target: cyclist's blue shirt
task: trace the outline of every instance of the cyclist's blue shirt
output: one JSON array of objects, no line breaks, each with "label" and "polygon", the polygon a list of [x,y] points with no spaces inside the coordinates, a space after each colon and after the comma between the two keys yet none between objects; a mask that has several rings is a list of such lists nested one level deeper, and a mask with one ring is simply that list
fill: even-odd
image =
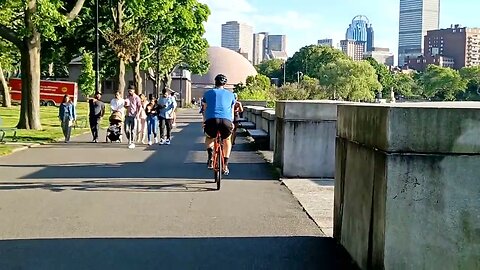
[{"label": "cyclist's blue shirt", "polygon": [[203,97],[203,101],[207,104],[205,112],[205,120],[215,118],[222,119],[226,119],[233,122],[233,107],[235,103],[235,97],[232,92],[225,89],[219,89],[215,88],[206,92]]}]

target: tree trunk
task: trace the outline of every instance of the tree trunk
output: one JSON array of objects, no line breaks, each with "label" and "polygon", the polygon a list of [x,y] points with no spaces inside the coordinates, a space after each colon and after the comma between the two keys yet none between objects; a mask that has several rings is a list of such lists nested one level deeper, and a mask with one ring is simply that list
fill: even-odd
[{"label": "tree trunk", "polygon": [[[119,0],[118,2],[117,0],[117,5],[112,9],[115,26],[115,32],[116,32],[120,34],[123,32],[124,6],[124,2],[123,0]],[[118,72],[118,76],[117,80],[118,90],[122,96],[124,95],[125,87],[126,86],[125,79],[125,61],[124,59],[120,57],[119,60]]]},{"label": "tree trunk", "polygon": [[21,52],[22,76],[22,96],[20,118],[17,128],[22,129],[31,129],[40,130],[42,129],[40,119],[40,35],[38,32],[34,32],[31,37],[28,37],[24,39],[25,47]]},{"label": "tree trunk", "polygon": [[141,52],[139,51],[137,51],[134,59],[132,62],[132,68],[134,72],[134,76],[133,78],[135,90],[138,95],[143,93],[143,89],[141,72],[140,68]]},{"label": "tree trunk", "polygon": [[11,98],[9,89],[8,84],[5,78],[2,67],[0,65],[0,89],[2,93],[3,98],[2,99],[2,106],[5,107],[11,107]]},{"label": "tree trunk", "polygon": [[117,80],[118,90],[122,96],[124,95],[125,87],[125,62],[124,60],[120,58],[119,60],[118,71],[118,75]]},{"label": "tree trunk", "polygon": [[16,128],[23,129],[30,129],[41,130],[40,113],[40,55],[41,45],[40,34],[37,30],[34,23],[34,16],[37,6],[37,0],[28,0],[28,4],[24,18],[26,28],[30,34],[23,39],[23,45],[20,51],[21,53],[22,79],[22,94],[21,109],[19,121]]},{"label": "tree trunk", "polygon": [[165,93],[166,92],[166,88],[170,88],[172,80],[172,78],[171,74],[164,74],[163,78],[162,79],[163,84],[162,87],[162,93]]}]

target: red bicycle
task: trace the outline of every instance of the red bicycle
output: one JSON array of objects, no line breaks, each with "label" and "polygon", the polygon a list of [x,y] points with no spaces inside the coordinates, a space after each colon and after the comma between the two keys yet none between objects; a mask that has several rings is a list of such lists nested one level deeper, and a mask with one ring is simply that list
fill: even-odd
[{"label": "red bicycle", "polygon": [[218,132],[216,138],[214,142],[213,163],[214,178],[217,186],[217,190],[220,190],[221,184],[222,175],[224,167],[224,158],[223,145],[223,141],[221,137],[220,132]]}]

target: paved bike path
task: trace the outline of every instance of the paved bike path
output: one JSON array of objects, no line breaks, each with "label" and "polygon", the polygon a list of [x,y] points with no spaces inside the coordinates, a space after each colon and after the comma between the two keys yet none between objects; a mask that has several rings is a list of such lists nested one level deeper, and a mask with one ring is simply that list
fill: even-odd
[{"label": "paved bike path", "polygon": [[273,178],[269,167],[241,138],[231,158],[231,175],[222,182],[222,189],[215,192],[211,171],[207,170],[199,115],[193,111],[182,111],[178,117],[178,124],[171,146],[140,146],[132,150],[119,143],[89,143],[90,135],[79,136],[70,144],[58,143],[25,150],[0,159],[0,269],[334,269],[334,252],[331,240],[322,236],[321,232],[307,216],[288,190]]}]

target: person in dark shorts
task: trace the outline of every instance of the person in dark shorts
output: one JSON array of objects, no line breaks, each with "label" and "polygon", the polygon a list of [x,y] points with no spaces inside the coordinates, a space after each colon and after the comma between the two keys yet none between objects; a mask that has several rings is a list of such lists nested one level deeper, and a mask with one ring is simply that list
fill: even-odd
[{"label": "person in dark shorts", "polygon": [[226,75],[220,74],[215,77],[215,88],[206,92],[203,97],[202,102],[202,107],[204,122],[204,131],[206,135],[206,139],[205,142],[207,150],[208,158],[207,164],[209,169],[213,169],[213,162],[212,158],[213,154],[214,141],[218,132],[219,132],[223,140],[224,146],[224,164],[225,164],[223,172],[227,176],[229,173],[228,163],[232,147],[232,143],[230,139],[233,131],[234,126],[233,126],[235,98],[232,92],[224,88],[227,82]]},{"label": "person in dark shorts", "polygon": [[98,131],[99,133],[101,119],[103,118],[105,111],[105,104],[100,100],[101,98],[101,93],[97,92],[92,99],[89,100],[89,120],[91,132],[92,133],[93,141],[91,142],[97,143],[98,139]]}]

